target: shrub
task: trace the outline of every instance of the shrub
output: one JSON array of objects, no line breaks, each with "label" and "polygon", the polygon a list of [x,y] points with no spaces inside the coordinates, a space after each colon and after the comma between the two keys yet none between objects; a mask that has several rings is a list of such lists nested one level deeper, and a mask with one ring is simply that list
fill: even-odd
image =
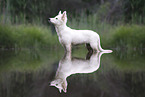
[{"label": "shrub", "polygon": [[56,35],[52,35],[50,30],[48,30],[50,29],[45,27],[33,25],[21,25],[17,26],[17,25],[12,26],[8,25],[0,25],[0,47],[3,48],[30,48],[41,47],[39,48],[44,47],[51,48],[52,46],[54,47],[55,45],[55,48],[58,44]]},{"label": "shrub", "polygon": [[125,26],[120,26],[115,29],[112,34],[111,44],[116,47],[131,48],[143,48],[145,47],[144,43],[145,45],[145,26],[135,25],[123,25]]}]

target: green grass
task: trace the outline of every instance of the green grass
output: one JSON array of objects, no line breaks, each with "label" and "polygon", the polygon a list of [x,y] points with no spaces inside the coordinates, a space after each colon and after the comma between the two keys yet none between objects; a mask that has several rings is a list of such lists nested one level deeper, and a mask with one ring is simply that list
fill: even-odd
[{"label": "green grass", "polygon": [[[100,36],[101,42],[102,47],[105,48],[125,48],[129,49],[136,48],[145,48],[145,26],[143,25],[134,25],[136,24],[126,25],[127,24],[122,25],[118,24],[119,25],[112,25],[105,22],[96,22],[98,21],[97,19],[94,23],[93,21],[94,20],[90,20],[92,18],[89,18],[85,20],[81,20],[77,22],[78,21],[73,20],[71,23],[68,23],[73,27],[79,29],[88,29],[96,31]],[[91,21],[92,21],[92,23],[91,25]],[[75,23],[75,21],[76,22],[76,26]]]},{"label": "green grass", "polygon": [[51,32],[50,28],[47,28],[43,26],[39,26],[33,25],[28,24],[28,25],[0,25],[0,48],[29,48],[47,48],[58,47],[60,46],[56,35],[52,35]]},{"label": "green grass", "polygon": [[[56,34],[54,35],[51,34],[51,31],[49,27],[43,26],[34,25],[30,24],[26,25],[4,25],[0,24],[0,48],[5,48],[9,49],[13,48],[17,49],[18,48],[41,48],[58,49],[62,48],[58,40],[58,38]],[[88,23],[83,21],[84,20],[80,20],[82,21],[76,22],[77,26],[76,29],[90,29],[96,31],[100,35],[101,39],[101,44],[103,48],[123,48],[128,49],[145,48],[145,26],[141,25],[122,25],[114,26],[110,24],[104,23],[100,24],[97,28],[97,24],[96,23],[96,28],[91,26],[89,26],[89,21]],[[69,21],[68,26],[73,27],[75,28],[74,24],[76,23],[72,21]]]},{"label": "green grass", "polygon": [[131,49],[134,48],[132,49],[139,48],[145,48],[145,26],[141,25],[121,25],[123,26],[119,26],[114,29],[113,30],[110,34],[109,36],[110,38],[110,42],[109,45],[110,43],[112,47],[116,47],[123,48]]},{"label": "green grass", "polygon": [[92,30],[96,32],[100,35],[101,43],[102,47],[105,48],[125,48],[129,49],[140,48],[145,48],[145,27],[144,25],[132,24],[125,24],[121,22],[119,22],[113,25],[104,21],[100,21],[100,16],[97,14],[95,14],[87,16],[87,15],[82,13],[81,17],[78,18],[78,17],[71,19],[71,22],[69,18],[68,25],[71,27],[77,29],[87,29]]}]

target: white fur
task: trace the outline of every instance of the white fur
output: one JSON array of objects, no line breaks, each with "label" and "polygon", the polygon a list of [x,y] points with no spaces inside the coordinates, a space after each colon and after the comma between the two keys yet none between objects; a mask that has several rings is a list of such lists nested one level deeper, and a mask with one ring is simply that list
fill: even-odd
[{"label": "white fur", "polygon": [[100,66],[100,59],[102,54],[107,52],[101,52],[93,53],[90,58],[89,60],[84,60],[76,58],[72,58],[71,55],[70,51],[69,53],[66,53],[63,59],[59,61],[59,66],[56,73],[55,78],[50,84],[50,86],[54,86],[59,89],[60,93],[63,89],[64,92],[67,92],[67,77],[68,77],[73,74],[80,73],[91,73],[97,70]]},{"label": "white fur", "polygon": [[90,44],[91,48],[94,50],[99,52],[102,51],[112,52],[112,50],[103,50],[101,47],[100,43],[100,39],[99,35],[95,32],[90,30],[75,30],[68,27],[67,28],[66,22],[67,24],[67,18],[66,11],[63,12],[63,14],[61,14],[61,10],[58,15],[56,17],[52,18],[50,18],[50,22],[54,24],[55,26],[56,31],[59,38],[59,41],[65,49],[66,51],[71,52],[71,46],[74,44],[79,44],[86,43]]}]

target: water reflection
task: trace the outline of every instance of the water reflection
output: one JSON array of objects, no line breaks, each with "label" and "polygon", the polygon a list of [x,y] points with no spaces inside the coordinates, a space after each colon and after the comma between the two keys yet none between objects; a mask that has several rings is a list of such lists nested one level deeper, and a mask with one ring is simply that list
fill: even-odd
[{"label": "water reflection", "polygon": [[72,53],[66,53],[63,58],[59,61],[59,66],[56,72],[56,73],[55,77],[53,81],[51,81],[50,86],[54,86],[59,89],[59,90],[61,94],[62,89],[65,92],[67,92],[67,85],[68,85],[67,81],[67,77],[68,77],[73,74],[82,73],[91,73],[99,69],[100,65],[100,61],[102,54],[106,53],[108,52],[97,52],[95,53],[89,52],[86,57],[86,59],[76,58],[72,57],[71,54]]},{"label": "water reflection", "polygon": [[[85,51],[82,52],[78,51],[73,53],[73,55],[69,55],[64,56],[60,62],[59,61],[63,54],[63,52],[43,50],[39,52],[26,51],[15,53],[17,52],[4,51],[6,52],[0,52],[0,97],[145,97],[145,92],[142,90],[145,90],[145,62],[145,58],[144,54],[140,55],[136,52],[132,53],[126,52],[128,53],[114,51],[112,54],[105,54],[101,57],[101,55],[96,53],[92,54],[88,54],[86,58],[82,59],[74,58],[71,56],[78,56],[83,57],[85,52]],[[57,77],[56,72],[58,69],[57,75],[60,74],[71,73],[68,75],[66,75],[66,80],[68,84],[66,86],[67,93],[63,93],[63,88],[61,88],[62,93],[60,94],[57,87],[53,86],[51,87],[49,86],[52,81],[52,79]],[[85,70],[82,74],[76,74],[79,69],[87,70],[91,67],[80,68],[86,64],[82,63],[87,63],[88,61],[89,66],[93,66],[91,62],[95,65],[100,64],[98,66],[98,70],[92,73],[87,74]],[[98,55],[102,58],[100,63],[96,60],[100,60],[97,56]],[[80,62],[79,65],[73,63],[77,61]],[[78,67],[77,69],[70,67]],[[65,68],[64,72],[60,72]],[[62,63],[67,63],[63,66]],[[73,74],[75,75],[70,75]]]}]

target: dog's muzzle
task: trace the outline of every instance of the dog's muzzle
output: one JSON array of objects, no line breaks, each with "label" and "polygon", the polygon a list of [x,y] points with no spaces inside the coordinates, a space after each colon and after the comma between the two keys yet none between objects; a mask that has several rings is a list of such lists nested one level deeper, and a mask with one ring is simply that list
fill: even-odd
[{"label": "dog's muzzle", "polygon": [[51,19],[49,17],[48,22],[52,23],[51,22]]}]

